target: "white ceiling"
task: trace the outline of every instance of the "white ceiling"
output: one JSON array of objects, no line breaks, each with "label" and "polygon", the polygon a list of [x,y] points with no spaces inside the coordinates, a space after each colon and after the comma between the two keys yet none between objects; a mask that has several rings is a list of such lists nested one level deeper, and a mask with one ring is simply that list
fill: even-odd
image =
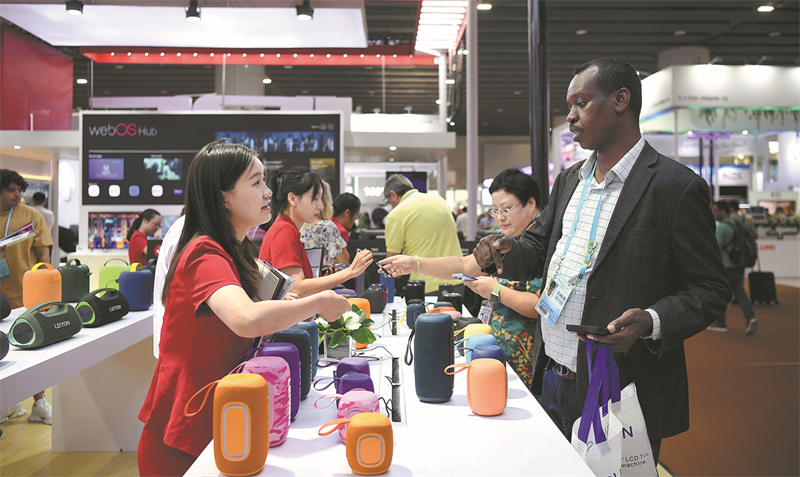
[{"label": "white ceiling", "polygon": [[315,7],[312,21],[301,21],[297,19],[295,8],[236,8],[201,7],[202,22],[193,23],[186,20],[184,7],[173,6],[84,5],[83,15],[75,16],[67,14],[64,4],[5,4],[0,7],[0,16],[52,45],[61,46],[195,47],[200,48],[312,48],[324,45],[329,48],[364,48],[368,45],[363,1],[351,1],[347,6],[334,8]]}]

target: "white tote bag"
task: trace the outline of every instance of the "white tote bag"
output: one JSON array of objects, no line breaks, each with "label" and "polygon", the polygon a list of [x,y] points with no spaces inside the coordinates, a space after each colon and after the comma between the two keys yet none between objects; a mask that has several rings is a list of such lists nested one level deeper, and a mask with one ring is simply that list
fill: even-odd
[{"label": "white tote bag", "polygon": [[592,342],[586,341],[590,377],[588,389],[581,417],[573,425],[571,441],[572,445],[595,475],[599,477],[620,477],[622,446],[621,424],[610,408],[603,405],[608,412],[604,414],[599,402],[600,389],[604,389],[604,402],[608,402],[611,384],[610,373],[608,367],[609,356],[607,345],[600,345],[592,366],[592,350],[593,346]]},{"label": "white tote bag", "polygon": [[621,477],[657,477],[657,472],[643,415],[637,395],[635,383],[631,383],[620,392],[619,402],[612,402],[610,407],[611,413],[617,418],[621,425],[622,450],[621,459]]}]

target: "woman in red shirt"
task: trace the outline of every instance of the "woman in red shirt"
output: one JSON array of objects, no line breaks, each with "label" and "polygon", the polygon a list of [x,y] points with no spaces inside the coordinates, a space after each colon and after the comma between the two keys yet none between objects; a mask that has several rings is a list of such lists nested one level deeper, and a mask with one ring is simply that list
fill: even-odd
[{"label": "woman in red shirt", "polygon": [[200,413],[192,417],[184,417],[184,407],[193,394],[208,383],[222,378],[234,367],[238,358],[247,350],[252,338],[273,334],[317,313],[330,322],[338,319],[349,307],[347,300],[330,291],[299,299],[293,293],[289,300],[253,302],[250,297],[254,294],[259,276],[255,258],[255,247],[246,236],[252,227],[270,220],[270,191],[263,182],[264,170],[256,152],[244,146],[217,141],[206,146],[196,155],[189,169],[186,192],[186,217],[183,230],[164,285],[162,296],[165,306],[158,361],[139,419],[145,423],[137,451],[140,476],[183,475],[212,439],[212,406],[205,406]]},{"label": "woman in red shirt", "polygon": [[147,237],[152,235],[161,228],[162,218],[159,212],[153,209],[146,209],[133,223],[129,229],[127,234],[129,258],[130,264],[139,263],[143,266],[147,264]]},{"label": "woman in red shirt", "polygon": [[274,192],[273,201],[274,207],[279,216],[270,227],[262,242],[259,257],[296,280],[291,290],[301,297],[328,290],[362,274],[372,262],[372,253],[368,250],[360,251],[355,257],[350,267],[327,276],[317,278],[313,278],[311,267],[300,238],[300,229],[304,223],[317,223],[323,208],[323,188],[322,179],[306,167],[297,167],[285,171],[279,170],[270,172],[268,184]]}]

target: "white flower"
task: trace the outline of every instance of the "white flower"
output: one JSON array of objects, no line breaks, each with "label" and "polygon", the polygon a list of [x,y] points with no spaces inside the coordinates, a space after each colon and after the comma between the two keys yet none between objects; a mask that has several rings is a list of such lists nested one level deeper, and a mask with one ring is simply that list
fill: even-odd
[{"label": "white flower", "polygon": [[348,311],[343,314],[342,318],[344,322],[345,328],[351,331],[356,330],[360,328],[360,315],[352,311]]},{"label": "white flower", "polygon": [[315,319],[315,323],[320,324],[324,326],[326,326],[329,324],[321,317],[317,316]]}]

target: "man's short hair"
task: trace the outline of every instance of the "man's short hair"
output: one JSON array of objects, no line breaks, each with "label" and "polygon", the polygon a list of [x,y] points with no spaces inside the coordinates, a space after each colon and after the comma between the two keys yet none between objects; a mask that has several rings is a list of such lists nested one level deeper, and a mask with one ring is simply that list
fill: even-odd
[{"label": "man's short hair", "polygon": [[32,197],[32,198],[34,205],[41,205],[45,204],[47,198],[45,194],[41,192],[35,192]]},{"label": "man's short hair", "polygon": [[728,215],[730,215],[731,211],[730,206],[726,201],[721,200],[719,201],[715,201],[713,205],[719,210],[724,212]]},{"label": "man's short hair", "polygon": [[7,189],[11,184],[15,184],[19,187],[21,192],[25,192],[28,186],[28,184],[22,176],[15,171],[6,169],[0,169],[0,189]]},{"label": "man's short hair", "polygon": [[592,67],[597,67],[598,71],[597,82],[603,94],[607,96],[612,94],[624,87],[630,91],[631,95],[629,104],[638,121],[641,112],[642,104],[642,92],[641,81],[637,72],[633,66],[627,62],[616,58],[602,58],[589,61],[575,68],[574,72],[576,75]]},{"label": "man's short hair", "polygon": [[393,191],[400,197],[404,195],[409,191],[413,189],[413,185],[408,178],[401,174],[392,174],[386,181],[384,188],[384,197],[388,198],[390,192]]}]

